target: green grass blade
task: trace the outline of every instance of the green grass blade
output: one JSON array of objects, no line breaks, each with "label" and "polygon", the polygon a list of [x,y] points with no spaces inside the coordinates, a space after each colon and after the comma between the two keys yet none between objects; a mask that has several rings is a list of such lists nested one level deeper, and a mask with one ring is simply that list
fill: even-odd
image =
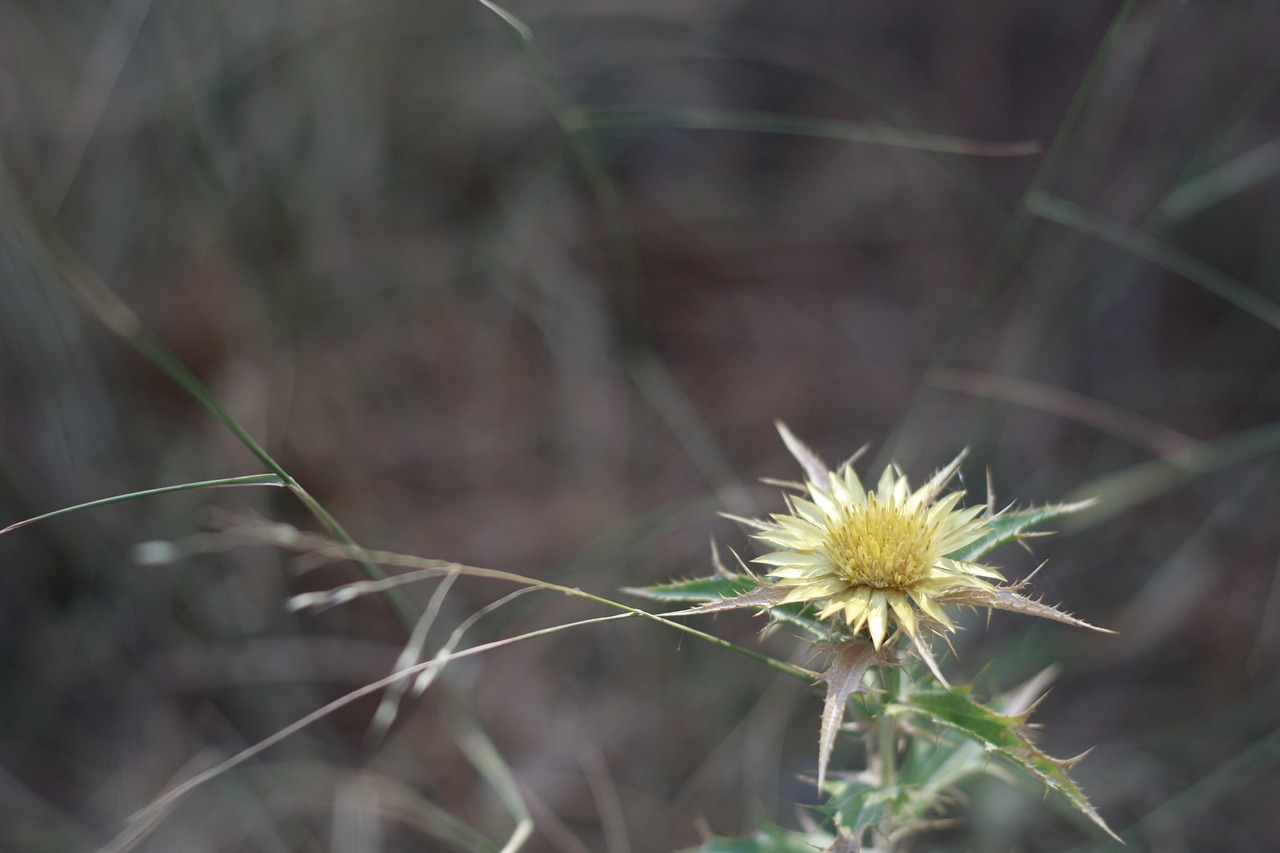
[{"label": "green grass blade", "polygon": [[46,513],[14,523],[0,530],[0,535],[34,523],[79,511],[151,496],[194,489],[243,486],[271,486],[282,487],[287,484],[278,474],[257,474],[237,477],[188,483],[133,492],[95,500]]},{"label": "green grass blade", "polygon": [[486,780],[515,822],[515,826],[508,840],[501,849],[501,853],[515,853],[532,834],[534,824],[532,816],[509,765],[475,720],[475,714],[462,711],[460,697],[455,697],[454,705],[449,716],[450,725],[456,735],[455,741],[477,772]]},{"label": "green grass blade", "polygon": [[1036,141],[989,142],[918,131],[845,121],[793,116],[774,113],[691,107],[616,107],[583,109],[573,117],[575,129],[600,131],[647,128],[658,128],[750,132],[812,137],[952,154],[985,157],[1010,157],[1034,155],[1041,150]]},{"label": "green grass blade", "polygon": [[934,369],[926,378],[931,386],[1046,412],[1059,417],[1075,421],[1144,449],[1156,456],[1166,456],[1196,446],[1195,440],[1156,421],[1094,397],[1074,392],[1064,388],[1031,381],[1014,376],[954,370]]},{"label": "green grass blade", "polygon": [[[1163,802],[1122,833],[1133,843],[1156,834],[1175,820],[1185,821],[1189,815],[1211,809],[1241,789],[1255,784],[1280,763],[1280,731],[1272,731],[1247,747],[1207,775],[1202,777],[1178,794]],[[1106,848],[1109,852],[1124,850],[1117,844]]]},{"label": "green grass blade", "polygon": [[571,102],[564,89],[555,80],[542,53],[537,46],[531,29],[508,11],[491,0],[477,0],[501,18],[504,23],[518,57],[568,143],[570,152],[588,184],[601,215],[611,256],[617,269],[623,322],[621,332],[624,342],[634,345],[640,341],[641,293],[639,285],[637,259],[621,197],[593,135],[578,119],[580,111]]},{"label": "green grass blade", "polygon": [[1131,507],[1205,474],[1280,450],[1280,423],[1273,423],[1239,433],[1176,455],[1170,458],[1148,462],[1102,477],[1069,494],[1068,498],[1088,494],[1098,497],[1097,505],[1081,515],[1090,524],[1123,512]]},{"label": "green grass blade", "polygon": [[1170,220],[1181,221],[1232,196],[1245,191],[1280,174],[1280,140],[1274,140],[1249,151],[1183,184],[1167,197],[1162,211]]},{"label": "green grass blade", "polygon": [[1128,229],[1123,225],[1080,206],[1048,193],[1037,193],[1028,199],[1028,207],[1037,216],[1097,238],[1157,265],[1188,280],[1280,331],[1280,305],[1221,272],[1150,235]]},{"label": "green grass blade", "polygon": [[499,17],[520,39],[528,41],[532,39],[532,30],[520,19],[504,7],[489,0],[476,0],[482,5]]},{"label": "green grass blade", "polygon": [[[363,557],[363,550],[338,521],[277,462],[219,402],[197,377],[157,339],[146,330],[135,312],[90,269],[53,229],[33,226],[37,219],[28,214],[14,222],[16,235],[29,253],[40,258],[41,264],[49,267],[49,274],[91,315],[150,362],[226,427],[249,451],[282,481],[347,550],[349,556],[370,578],[381,579],[386,576],[379,567]],[[395,589],[386,593],[387,601],[407,631],[416,623],[416,616],[406,600]],[[27,213],[4,174],[0,171],[0,198],[17,212]]]},{"label": "green grass blade", "polygon": [[1027,208],[1025,200],[1038,191],[1043,191],[1052,185],[1062,168],[1067,150],[1075,139],[1103,72],[1120,46],[1131,16],[1137,5],[1136,0],[1126,0],[1116,12],[1102,41],[1090,62],[1054,138],[1034,175],[1022,204],[1018,205],[1003,228],[974,291],[970,304],[953,325],[953,331],[936,356],[935,366],[950,363],[961,347],[968,343],[971,330],[978,326],[978,319],[986,312],[1000,285],[1009,275],[1022,256],[1030,237],[1035,218]]},{"label": "green grass blade", "polygon": [[[223,406],[197,377],[157,339],[146,330],[133,310],[89,269],[64,263],[61,279],[87,311],[142,355],[225,426],[246,448],[278,477],[346,549],[348,558],[356,562],[370,579],[380,580],[386,577],[381,568],[364,556],[364,550],[335,518],[273,458]],[[411,631],[417,617],[407,600],[396,589],[385,592],[385,598],[406,630]]]}]

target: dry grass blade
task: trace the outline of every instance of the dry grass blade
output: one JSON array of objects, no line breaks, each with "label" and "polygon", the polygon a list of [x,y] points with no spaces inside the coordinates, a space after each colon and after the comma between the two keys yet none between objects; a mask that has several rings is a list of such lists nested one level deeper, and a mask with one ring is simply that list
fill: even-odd
[{"label": "dry grass blade", "polygon": [[815,137],[942,153],[981,157],[1024,157],[1040,153],[1042,145],[1038,141],[990,142],[853,122],[791,116],[785,114],[689,107],[620,107],[583,111],[579,119],[581,127],[599,130],[657,127],[696,130],[751,132]]},{"label": "dry grass blade", "polygon": [[1030,196],[1027,208],[1043,218],[1096,237],[1183,277],[1274,328],[1280,331],[1280,305],[1218,270],[1154,237],[1131,229],[1085,208],[1048,193],[1042,192]]},{"label": "dry grass blade", "polygon": [[966,371],[937,369],[928,376],[929,383],[936,387],[1017,404],[1064,417],[1082,423],[1146,449],[1158,456],[1167,457],[1197,449],[1200,442],[1149,419],[1094,398],[1068,390],[1009,376],[999,376]]},{"label": "dry grass blade", "polygon": [[[459,575],[455,571],[444,576],[417,622],[395,664],[395,672],[417,664],[421,661],[428,633],[435,622],[446,597]],[[380,740],[390,728],[396,718],[401,700],[408,686],[406,681],[397,681],[389,687],[383,697],[366,733],[366,739],[372,741]],[[438,668],[424,673],[424,677],[431,677],[440,672]]]},{"label": "dry grass blade", "polygon": [[703,614],[747,608],[758,608],[767,609],[781,604],[787,595],[788,589],[776,585],[764,583],[754,589],[731,598],[727,598],[704,603],[685,610],[665,613],[664,616]]},{"label": "dry grass blade", "polygon": [[1109,634],[1117,633],[1113,630],[1098,627],[1047,604],[1021,595],[1010,588],[1003,587],[992,590],[975,591],[960,589],[940,593],[937,598],[941,603],[982,608],[994,608],[1031,616],[1035,616],[1073,626]]},{"label": "dry grass blade", "polygon": [[252,486],[286,486],[285,482],[276,474],[258,474],[175,485],[139,491],[95,500],[63,508],[17,522],[0,529],[1,535],[41,521],[92,508],[148,497],[183,491],[207,488],[218,488]]},{"label": "dry grass blade", "polygon": [[481,654],[516,643],[574,628],[610,622],[631,617],[630,612],[567,623],[476,646],[436,658],[394,673],[351,692],[308,714],[281,730],[194,777],[154,800],[132,818],[129,826],[109,843],[100,849],[100,853],[117,853],[130,849],[145,837],[168,813],[177,803],[192,792],[357,700],[377,692],[393,684],[445,666],[453,661]]},{"label": "dry grass blade", "polygon": [[822,488],[828,488],[830,476],[829,468],[811,449],[797,438],[786,426],[782,421],[776,421],[775,426],[790,453],[800,464],[810,482]]}]

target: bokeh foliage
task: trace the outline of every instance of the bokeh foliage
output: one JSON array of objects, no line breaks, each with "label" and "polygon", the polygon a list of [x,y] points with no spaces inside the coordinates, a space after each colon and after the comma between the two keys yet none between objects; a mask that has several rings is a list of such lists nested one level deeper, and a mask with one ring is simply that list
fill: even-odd
[{"label": "bokeh foliage", "polygon": [[[263,472],[261,461],[151,361],[115,337],[67,283],[87,274],[105,283],[235,419],[363,544],[520,572],[602,593],[708,572],[707,536],[745,552],[751,545],[717,510],[749,515],[779,508],[757,476],[794,476],[771,425],[780,416],[829,458],[865,441],[918,477],[969,445],[968,486],[980,501],[989,468],[999,500],[1102,499],[1067,535],[995,553],[1013,578],[1049,558],[1046,594],[1121,637],[1107,640],[1001,618],[958,639],[959,666],[1008,689],[1058,660],[1062,679],[1037,712],[1054,756],[1098,747],[1073,773],[1109,822],[1137,848],[1268,850],[1278,847],[1280,540],[1274,520],[1280,433],[1279,20],[1270,1],[1021,3],[531,2],[511,6],[532,41],[478,2],[72,2],[0,4],[0,524],[114,494]],[[356,704],[274,750],[170,818],[144,849],[319,850],[348,837],[370,796],[387,805],[386,849],[408,849],[451,817],[498,839],[512,819],[461,731],[485,731],[523,789],[539,831],[526,849],[665,851],[697,843],[702,829],[740,835],[808,800],[818,693],[690,638],[634,621],[513,646],[452,670],[448,700],[425,696],[379,745],[363,738],[376,703]],[[373,598],[320,613],[289,613],[287,597],[358,578],[354,565],[307,571],[273,549],[243,548],[167,566],[138,566],[133,546],[198,531],[211,507],[320,527],[286,489],[190,490],[86,511],[0,536],[0,848],[94,850],[164,788],[391,669],[406,633],[391,609]],[[920,848],[1065,850],[1089,842],[1030,791],[978,786],[962,823],[921,839]],[[492,639],[584,617],[582,602],[536,594],[503,609],[478,632]],[[454,624],[509,590],[461,579],[441,611]],[[1042,154],[1013,156],[965,143],[958,154],[909,147],[922,138],[1039,145]],[[715,633],[752,646],[759,622],[724,615]],[[425,609],[432,590],[408,588],[410,606]]]}]

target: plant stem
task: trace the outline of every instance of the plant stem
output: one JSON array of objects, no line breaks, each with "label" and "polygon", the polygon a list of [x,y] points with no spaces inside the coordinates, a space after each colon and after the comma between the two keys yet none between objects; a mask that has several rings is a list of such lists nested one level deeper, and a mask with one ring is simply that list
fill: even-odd
[{"label": "plant stem", "polygon": [[900,698],[901,688],[901,671],[895,666],[886,666],[881,668],[880,672],[885,692],[885,702],[876,718],[877,751],[879,764],[880,788],[886,790],[896,785],[897,738],[897,721],[893,714],[887,713],[886,709]]},{"label": "plant stem", "polygon": [[888,789],[896,785],[897,730],[896,721],[890,714],[882,713],[876,723],[878,745],[880,786],[882,790]]}]

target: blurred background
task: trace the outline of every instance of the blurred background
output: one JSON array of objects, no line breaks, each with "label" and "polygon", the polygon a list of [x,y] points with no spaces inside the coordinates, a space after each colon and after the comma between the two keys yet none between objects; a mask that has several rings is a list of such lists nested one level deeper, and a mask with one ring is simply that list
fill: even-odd
[{"label": "blurred background", "polygon": [[[917,481],[969,446],[964,481],[981,503],[989,471],[998,505],[1100,496],[1056,536],[994,555],[1015,579],[1048,561],[1033,590],[1118,636],[1095,635],[1005,614],[972,617],[947,665],[957,678],[1005,691],[1056,664],[1060,678],[1036,714],[1050,755],[1091,753],[1074,774],[1131,850],[1280,849],[1280,525],[1280,99],[1280,19],[1271,0],[989,3],[521,0],[507,21],[478,1],[2,2],[0,7],[0,525],[96,498],[265,470],[213,414],[101,321],[117,315],[67,284],[97,278],[362,545],[512,571],[622,599],[620,589],[709,572],[709,538],[750,556],[750,539],[716,514],[778,511],[781,498],[757,478],[799,476],[773,429],[780,418],[833,464],[870,442],[869,469],[896,459]],[[654,624],[634,620],[567,630],[459,662],[379,740],[365,736],[377,697],[360,700],[194,793],[138,846],[149,851],[455,850],[453,818],[502,844],[514,823],[481,756],[493,745],[537,824],[525,851],[668,851],[772,821],[795,826],[815,763],[820,693],[738,656]],[[288,490],[243,488],[176,492],[74,513],[0,536],[0,849],[97,850],[161,792],[392,669],[408,630],[377,597],[320,612],[289,612],[288,597],[362,578],[349,562],[304,572],[292,555],[267,547],[219,548],[162,566],[137,562],[138,542],[183,540],[229,512],[323,530]],[[967,789],[955,822],[919,837],[912,850],[1097,850],[1099,835],[1037,787],[989,782]],[[539,591],[476,622],[464,646],[607,613],[605,608]],[[512,586],[462,578],[444,599],[428,647]],[[759,619],[730,614],[693,623],[744,646],[807,662],[785,631],[758,641]],[[436,583],[402,588],[414,613],[428,608]]]}]

